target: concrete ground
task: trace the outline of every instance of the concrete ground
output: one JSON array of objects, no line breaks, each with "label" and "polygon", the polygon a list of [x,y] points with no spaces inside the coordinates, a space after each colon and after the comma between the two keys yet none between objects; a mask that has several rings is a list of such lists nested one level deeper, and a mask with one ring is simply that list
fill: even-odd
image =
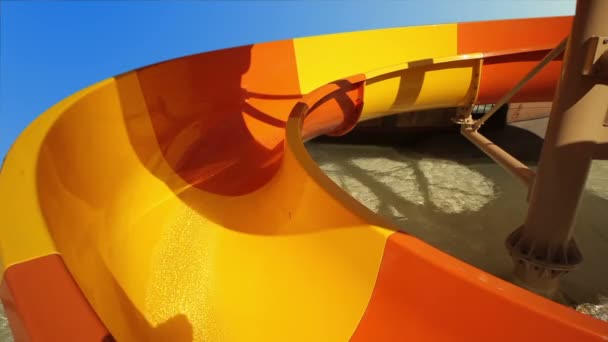
[{"label": "concrete ground", "polygon": [[12,334],[5,313],[4,309],[2,305],[0,305],[0,342],[12,342],[13,340]]},{"label": "concrete ground", "polygon": [[[307,143],[308,150],[319,165],[336,183],[372,210],[381,214],[398,223],[403,230],[462,260],[508,281],[512,263],[503,244],[506,236],[523,222],[527,207],[525,189],[517,180],[497,165],[456,132],[444,133],[429,134],[400,145],[343,144],[341,138],[332,138],[333,143],[313,141]],[[608,161],[594,161],[578,217],[575,237],[585,258],[579,269],[563,278],[563,290],[575,303],[597,303],[599,294],[608,297]],[[491,139],[531,167],[535,168],[542,144],[546,119],[511,124],[501,131],[484,133]],[[12,341],[3,310],[0,305],[0,341]]]},{"label": "concrete ground", "polygon": [[[466,262],[509,281],[512,263],[504,246],[505,237],[523,223],[527,209],[526,188],[456,132],[431,133],[401,145],[369,145],[348,143],[341,143],[338,137],[330,144],[326,138],[322,143],[314,141],[307,143],[307,148],[314,159],[329,177],[370,209],[393,220],[405,231]],[[584,256],[584,261],[577,270],[563,278],[563,289],[567,297],[575,303],[597,303],[600,295],[608,296],[608,179],[608,161],[594,161],[577,220],[575,237]],[[493,141],[534,169],[539,159],[547,118],[512,124],[499,131],[483,132]]]}]

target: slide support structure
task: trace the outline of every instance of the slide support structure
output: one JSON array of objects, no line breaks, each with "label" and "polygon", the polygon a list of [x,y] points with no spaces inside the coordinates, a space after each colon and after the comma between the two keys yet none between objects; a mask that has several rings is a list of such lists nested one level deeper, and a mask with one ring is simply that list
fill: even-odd
[{"label": "slide support structure", "polygon": [[568,38],[566,37],[553,49],[531,70],[509,91],[500,99],[496,103],[493,108],[477,120],[473,120],[471,115],[473,107],[472,103],[466,106],[460,108],[459,115],[455,118],[454,122],[461,124],[461,134],[502,167],[513,175],[528,188],[528,194],[530,193],[535,175],[534,171],[530,170],[527,166],[481,134],[478,131],[484,123],[506,104],[531,80],[546,66],[553,60],[564,52]]},{"label": "slide support structure", "polygon": [[572,270],[582,262],[582,256],[573,238],[575,220],[597,143],[601,138],[603,122],[608,108],[608,79],[605,68],[608,51],[608,0],[579,0],[565,53],[561,76],[554,99],[537,172],[530,193],[528,212],[523,225],[509,235],[506,244],[515,264],[513,278],[515,283],[536,293],[555,300],[565,301],[559,290],[559,282],[562,276]]},{"label": "slide support structure", "polygon": [[527,167],[527,166],[494,143],[478,132],[465,126],[461,131],[464,136],[498,164],[511,173],[527,187],[530,188],[535,176],[534,172]]}]

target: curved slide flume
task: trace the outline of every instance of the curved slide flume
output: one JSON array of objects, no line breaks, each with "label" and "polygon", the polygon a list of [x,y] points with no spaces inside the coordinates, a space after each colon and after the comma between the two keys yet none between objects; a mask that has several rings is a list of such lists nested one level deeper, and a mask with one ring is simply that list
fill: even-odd
[{"label": "curved slide flume", "polygon": [[[404,111],[491,102],[529,70],[548,48],[567,36],[571,18],[565,17],[412,27],[356,32],[258,44],[188,56],[138,69],[101,82],[75,94],[48,110],[27,128],[10,150],[0,174],[0,244],[4,269],[2,297],[17,340],[100,341],[112,337],[120,341],[229,341],[460,340],[529,340],[533,339],[600,340],[608,336],[606,324],[527,292],[449,256],[404,233],[354,200],[323,174],[307,153],[302,142],[322,134],[343,135],[360,121]],[[557,59],[519,92],[517,101],[550,100],[562,63]],[[544,31],[512,40],[511,35],[540,28]]]}]

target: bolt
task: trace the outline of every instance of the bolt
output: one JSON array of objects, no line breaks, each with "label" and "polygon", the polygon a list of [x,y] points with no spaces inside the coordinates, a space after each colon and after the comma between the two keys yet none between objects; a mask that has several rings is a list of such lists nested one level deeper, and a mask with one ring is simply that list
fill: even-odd
[{"label": "bolt", "polygon": [[608,38],[604,38],[602,43],[604,44],[608,44]]}]

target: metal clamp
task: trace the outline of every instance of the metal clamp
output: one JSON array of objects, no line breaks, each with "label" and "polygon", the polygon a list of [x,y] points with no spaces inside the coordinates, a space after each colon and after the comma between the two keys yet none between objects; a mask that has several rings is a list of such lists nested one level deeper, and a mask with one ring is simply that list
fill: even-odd
[{"label": "metal clamp", "polygon": [[608,37],[595,36],[588,39],[586,43],[586,53],[584,58],[582,74],[586,76],[598,76],[604,78],[608,78]]}]

